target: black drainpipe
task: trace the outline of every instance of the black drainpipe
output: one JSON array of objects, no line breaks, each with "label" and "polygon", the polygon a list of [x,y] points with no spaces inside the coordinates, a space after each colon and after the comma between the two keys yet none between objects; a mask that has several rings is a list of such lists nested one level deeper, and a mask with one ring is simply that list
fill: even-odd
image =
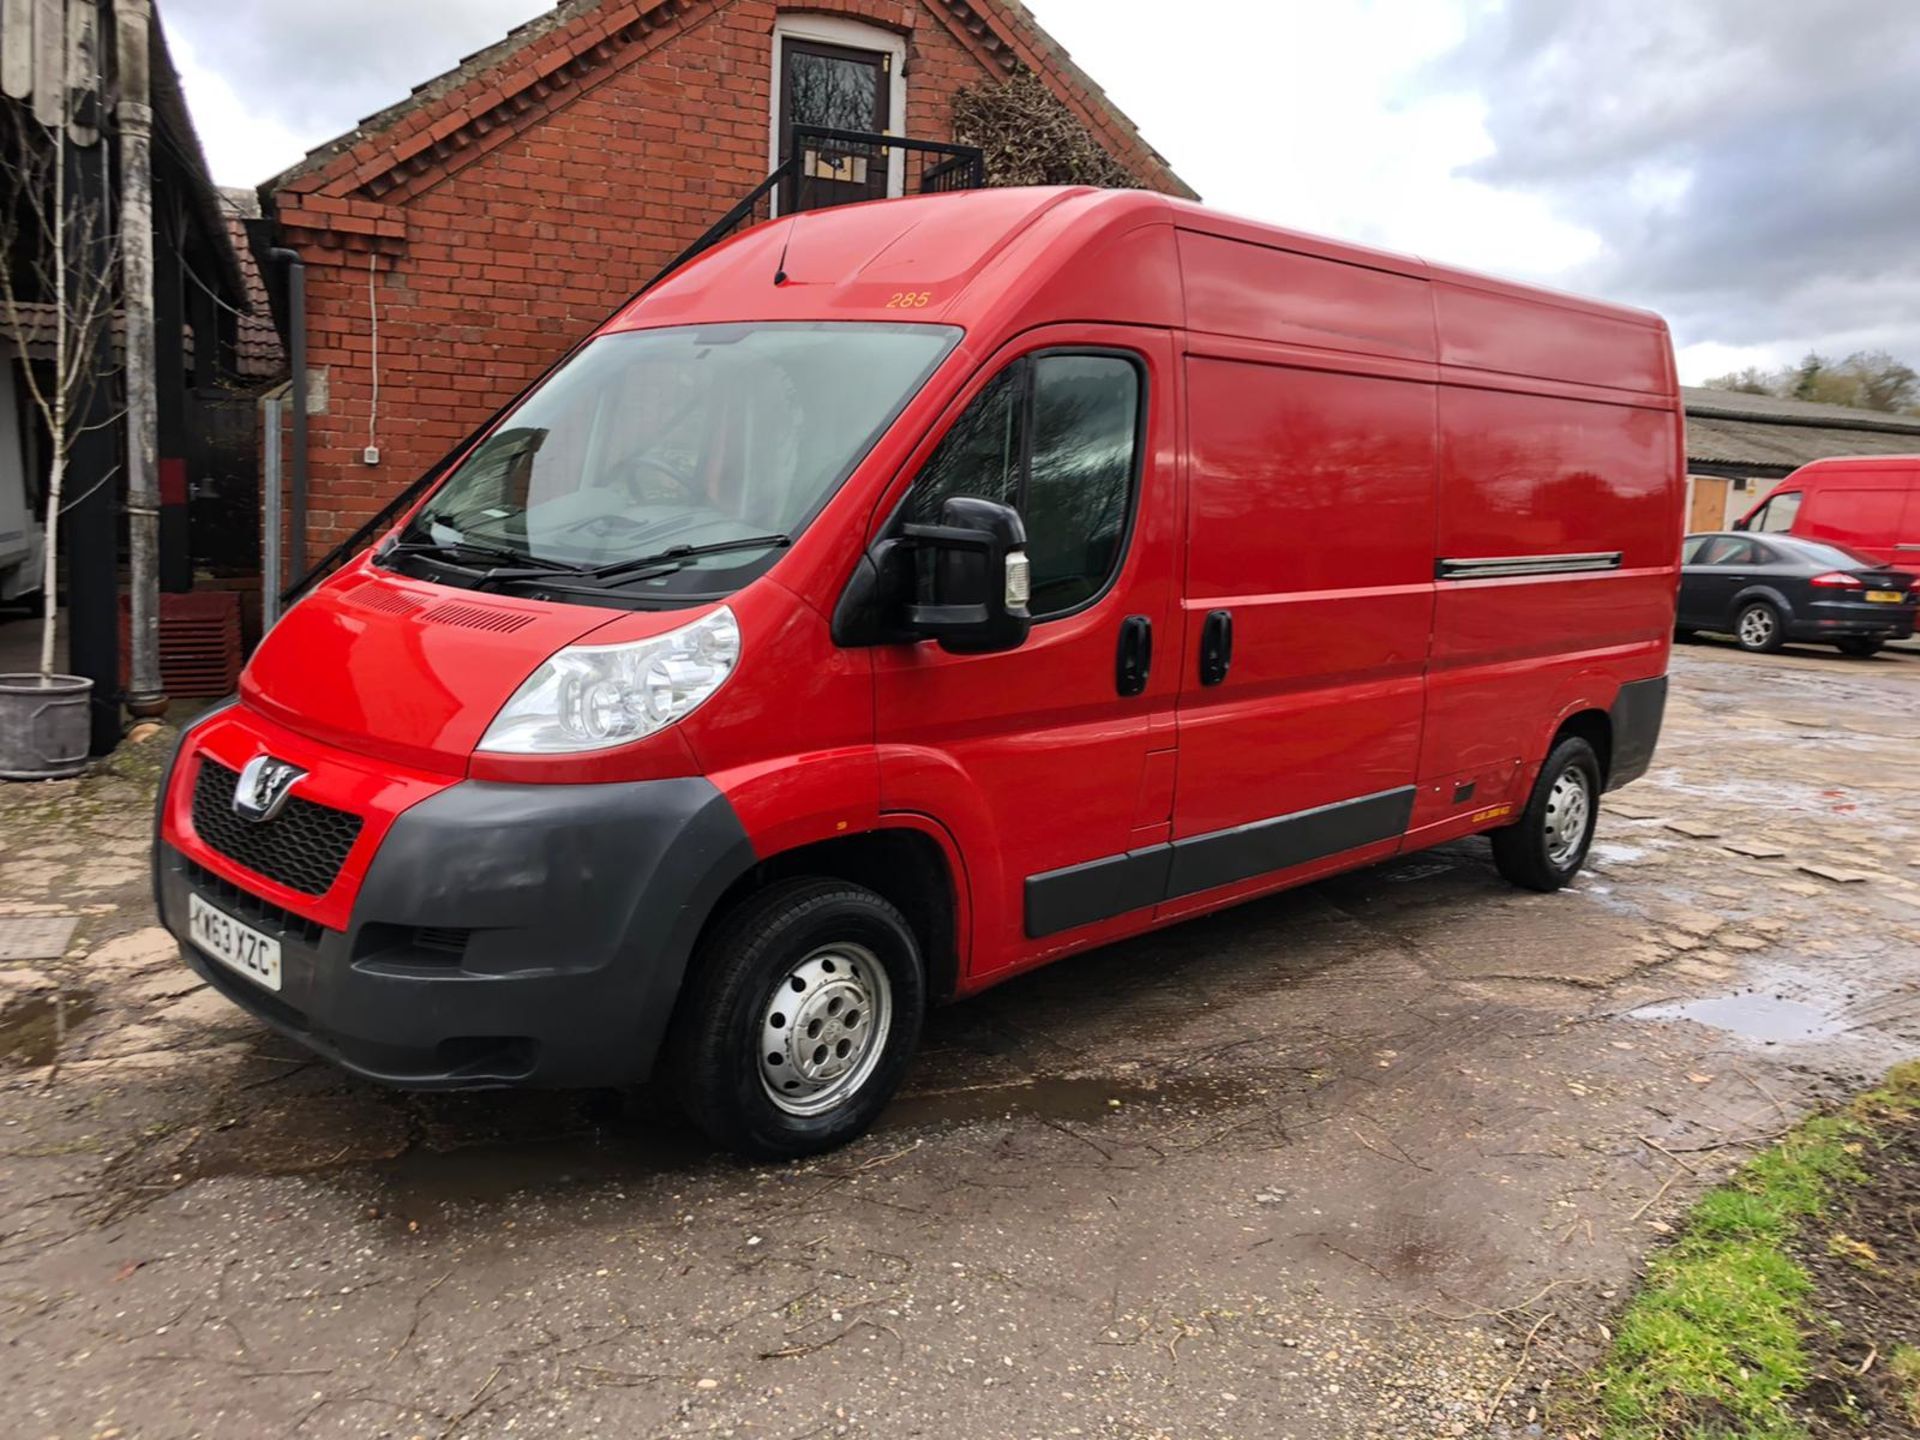
[{"label": "black drainpipe", "polygon": [[291,588],[297,588],[308,572],[307,521],[309,442],[307,339],[305,265],[298,251],[278,247],[268,250],[269,259],[288,265],[288,313],[292,411],[292,485],[288,512],[290,537],[288,575]]}]

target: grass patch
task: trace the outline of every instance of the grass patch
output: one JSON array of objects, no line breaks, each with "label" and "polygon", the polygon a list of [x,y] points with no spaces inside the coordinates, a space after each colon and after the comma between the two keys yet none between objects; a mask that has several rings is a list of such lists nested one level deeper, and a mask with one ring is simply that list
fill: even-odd
[{"label": "grass patch", "polygon": [[[1786,1247],[1805,1222],[1823,1212],[1838,1186],[1866,1178],[1860,1162],[1880,1120],[1911,1115],[1920,1107],[1920,1063],[1897,1068],[1881,1088],[1858,1098],[1843,1113],[1813,1117],[1697,1203],[1678,1242],[1651,1261],[1645,1285],[1620,1321],[1611,1352],[1593,1377],[1606,1440],[1795,1440],[1804,1433],[1788,1404],[1809,1379],[1809,1357],[1802,1337],[1811,1278]],[[1920,1405],[1920,1351],[1908,1351],[1909,1399]]]},{"label": "grass patch", "polygon": [[1889,1361],[1889,1372],[1900,1385],[1908,1418],[1916,1425],[1920,1427],[1920,1349],[1903,1344],[1896,1349]]}]

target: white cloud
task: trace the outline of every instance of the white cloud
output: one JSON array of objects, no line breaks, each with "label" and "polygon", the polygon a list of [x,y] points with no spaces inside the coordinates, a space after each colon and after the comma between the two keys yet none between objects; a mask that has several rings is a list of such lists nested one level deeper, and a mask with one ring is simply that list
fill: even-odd
[{"label": "white cloud", "polygon": [[1462,170],[1494,153],[1481,97],[1468,93],[1416,94],[1415,79],[1462,42],[1466,20],[1464,0],[1356,0],[1343,4],[1250,6],[1190,0],[1171,25],[1158,5],[1097,0],[1031,0],[1030,8],[1210,204],[1266,221],[1522,278],[1551,281],[1600,253],[1602,237],[1559,216],[1545,199],[1468,178]]},{"label": "white cloud", "polygon": [[170,30],[167,40],[191,108],[193,121],[215,181],[220,185],[253,187],[293,164],[314,144],[328,137],[306,137],[260,112],[258,97],[243,97],[226,76],[204,64],[190,39]]},{"label": "white cloud", "polygon": [[1754,367],[1764,371],[1772,371],[1798,359],[1798,355],[1790,355],[1785,347],[1769,345],[1730,345],[1712,341],[1704,341],[1680,347],[1675,354],[1682,384],[1699,385],[1709,379]]}]

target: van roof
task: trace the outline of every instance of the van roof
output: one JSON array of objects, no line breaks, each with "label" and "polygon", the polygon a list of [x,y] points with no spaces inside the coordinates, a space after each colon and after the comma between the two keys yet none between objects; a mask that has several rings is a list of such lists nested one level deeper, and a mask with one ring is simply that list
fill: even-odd
[{"label": "van roof", "polygon": [[[1154,193],[1076,187],[991,189],[866,203],[805,213],[756,226],[712,249],[640,297],[608,325],[615,330],[674,324],[827,319],[902,320],[980,327],[1010,316],[1025,325],[1072,319],[1178,327],[1189,323],[1180,260],[1167,238],[1175,231],[1256,245],[1392,276],[1428,281],[1457,299],[1451,347],[1445,305],[1419,304],[1430,334],[1437,309],[1443,342],[1424,357],[1481,368],[1594,383],[1670,396],[1678,384],[1666,355],[1664,321],[1654,314],[1235,217]],[[1590,318],[1595,335],[1658,332],[1659,345],[1631,342],[1632,363],[1608,369],[1609,379],[1555,370],[1550,353],[1580,348],[1523,318],[1544,309]],[[1501,329],[1535,332],[1507,358],[1496,355]],[[1142,232],[1160,234],[1157,248]]]},{"label": "van roof", "polygon": [[1909,469],[1920,469],[1920,454],[1889,454],[1883,455],[1835,457],[1820,458],[1809,462],[1795,471],[1794,475],[1804,475],[1810,471],[1895,471]]}]

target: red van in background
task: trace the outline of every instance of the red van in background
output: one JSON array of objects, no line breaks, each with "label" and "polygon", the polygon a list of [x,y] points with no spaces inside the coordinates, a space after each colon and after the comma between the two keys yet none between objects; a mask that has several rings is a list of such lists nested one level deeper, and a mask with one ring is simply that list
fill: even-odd
[{"label": "red van in background", "polygon": [[625,1085],[659,1073],[717,1142],[753,1157],[795,1156],[846,1141],[871,1123],[903,1076],[928,1009],[1066,955],[1316,878],[1482,831],[1511,880],[1548,891],[1584,863],[1601,795],[1647,770],[1663,716],[1683,521],[1682,418],[1668,333],[1658,318],[1241,221],[1143,192],[996,190],[852,206],[768,223],[711,252],[627,308],[478,442],[399,530],[288,613],[253,658],[236,700],[187,732],[163,790],[155,858],[159,910],[197,973],[248,1010],[357,1074],[408,1087]]},{"label": "red van in background", "polygon": [[1820,459],[1803,466],[1778,484],[1772,492],[1734,525],[1735,530],[1790,534],[1842,545],[1880,564],[1920,569],[1920,455]]}]

